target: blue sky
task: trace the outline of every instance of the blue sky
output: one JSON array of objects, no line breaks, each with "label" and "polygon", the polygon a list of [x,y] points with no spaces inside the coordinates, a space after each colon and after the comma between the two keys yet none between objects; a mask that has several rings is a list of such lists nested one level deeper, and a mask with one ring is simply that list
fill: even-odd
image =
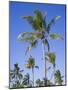
[{"label": "blue sky", "polygon": [[[27,32],[33,31],[32,27],[27,23],[28,22],[22,19],[21,20],[21,16],[33,15],[34,10],[39,9],[41,12],[42,10],[43,16],[46,11],[47,15],[47,19],[46,17],[47,23],[51,20],[51,19],[57,15],[60,15],[61,17],[61,19],[57,21],[55,25],[51,28],[52,32],[58,33],[63,36],[64,40],[51,40],[49,41],[51,49],[51,51],[56,53],[56,69],[60,69],[60,70],[63,76],[64,74],[65,76],[65,6],[63,5],[49,4],[45,4],[31,3],[15,2],[10,2],[10,7],[9,5],[10,11],[10,68],[12,69],[14,64],[17,63],[18,63],[21,69],[24,69],[24,74],[26,73],[30,73],[31,76],[31,70],[26,69],[25,67],[26,61],[27,61],[29,56],[31,55],[36,59],[35,63],[36,61],[36,65],[39,65],[39,70],[35,69],[35,81],[38,78],[42,79],[44,76],[44,66],[43,62],[45,61],[41,60],[42,56],[42,52],[41,43],[39,42],[38,46],[32,50],[26,55],[28,56],[25,56],[25,52],[26,48],[28,45],[28,43],[24,42],[22,42],[20,43],[17,38],[20,33],[22,32],[26,32],[29,31]],[[50,79],[50,75],[51,71],[48,72],[48,76]]]}]

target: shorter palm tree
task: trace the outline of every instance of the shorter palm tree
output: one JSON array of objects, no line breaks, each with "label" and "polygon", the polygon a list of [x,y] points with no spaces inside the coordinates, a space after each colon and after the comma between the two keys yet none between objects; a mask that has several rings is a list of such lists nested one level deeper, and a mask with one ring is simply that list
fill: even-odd
[{"label": "shorter palm tree", "polygon": [[36,87],[40,87],[41,85],[40,84],[41,80],[39,79],[37,79],[36,82]]},{"label": "shorter palm tree", "polygon": [[43,86],[45,86],[45,81],[47,85],[48,86],[52,86],[53,84],[51,81],[46,78],[47,79],[43,78]]},{"label": "shorter palm tree", "polygon": [[30,87],[31,86],[30,81],[30,76],[28,72],[24,77],[23,80],[22,85],[23,83],[24,87]]},{"label": "shorter palm tree", "polygon": [[[50,79],[51,80],[55,73],[56,64],[55,63],[56,57],[55,53],[51,52],[47,53],[45,57],[47,61],[53,65],[53,72]],[[55,76],[54,78],[54,85],[55,83]]]},{"label": "shorter palm tree", "polygon": [[23,77],[22,72],[25,70],[20,70],[20,69],[17,63],[15,64],[14,65],[14,70],[10,70],[10,76],[9,76],[11,84],[13,82],[14,83],[13,85],[14,89],[15,87],[19,87],[20,84]]},{"label": "shorter palm tree", "polygon": [[55,73],[55,80],[57,85],[62,85],[63,79],[62,81],[63,76],[61,76],[61,73],[58,69]]},{"label": "shorter palm tree", "polygon": [[33,85],[34,87],[34,68],[40,69],[39,68],[39,67],[35,65],[35,60],[31,55],[28,60],[26,66],[25,64],[26,68],[31,69],[32,69],[32,75]]}]

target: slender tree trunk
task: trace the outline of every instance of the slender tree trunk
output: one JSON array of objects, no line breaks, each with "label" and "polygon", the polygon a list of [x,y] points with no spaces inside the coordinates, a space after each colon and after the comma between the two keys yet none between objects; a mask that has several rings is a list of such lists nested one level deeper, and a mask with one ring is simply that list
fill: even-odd
[{"label": "slender tree trunk", "polygon": [[55,78],[55,63],[53,66],[54,74],[53,72],[54,78],[54,85],[56,85]]},{"label": "slender tree trunk", "polygon": [[34,88],[34,66],[32,69],[32,74],[33,86]]},{"label": "slender tree trunk", "polygon": [[[46,73],[46,65],[45,54],[45,46],[43,42],[45,41],[43,39],[42,42],[42,51],[43,55],[42,53],[43,57],[45,68],[44,67],[45,73],[45,79],[47,78]],[[47,84],[46,79],[45,82],[45,86],[47,86]]]}]

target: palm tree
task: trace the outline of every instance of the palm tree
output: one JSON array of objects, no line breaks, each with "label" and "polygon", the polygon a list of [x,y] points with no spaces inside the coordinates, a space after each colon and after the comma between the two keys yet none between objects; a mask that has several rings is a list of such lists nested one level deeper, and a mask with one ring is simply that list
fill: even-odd
[{"label": "palm tree", "polygon": [[33,85],[34,87],[34,68],[40,69],[39,68],[39,67],[35,65],[35,59],[31,56],[30,56],[26,65],[26,68],[31,69],[32,69],[32,75]]},{"label": "palm tree", "polygon": [[40,85],[40,81],[41,83],[40,79],[37,79],[36,82],[36,86],[39,87]]},{"label": "palm tree", "polygon": [[44,86],[43,83],[43,81],[39,79],[37,79],[36,82],[36,87],[39,87]]},{"label": "palm tree", "polygon": [[54,84],[49,80],[44,78],[43,79],[43,86],[45,86],[45,81],[47,84],[47,86],[50,86]]},{"label": "palm tree", "polygon": [[61,73],[58,69],[55,73],[55,80],[57,85],[62,85],[63,80],[61,79],[65,76],[61,76]]},{"label": "palm tree", "polygon": [[48,48],[48,53],[50,51],[50,47],[48,39],[49,41],[50,37],[52,39],[59,39],[59,38],[63,39],[60,35],[55,33],[51,33],[51,26],[61,17],[59,16],[55,16],[47,25],[46,19],[46,15],[47,14],[43,15],[40,10],[35,10],[34,12],[34,16],[27,16],[21,17],[24,19],[28,21],[28,22],[32,27],[34,31],[35,32],[26,32],[19,34],[18,39],[21,41],[26,41],[30,44],[29,45],[26,50],[26,54],[28,50],[29,51],[34,47],[37,45],[39,39],[40,42],[41,40],[42,50],[42,56],[44,61],[45,69],[45,78],[47,78],[46,71],[46,67],[45,52],[45,44]]},{"label": "palm tree", "polygon": [[15,87],[19,87],[19,86],[21,82],[21,80],[23,77],[22,72],[25,70],[20,70],[20,69],[17,63],[15,64],[14,65],[14,70],[10,70],[10,80],[11,84],[13,82],[16,84],[13,84],[14,89]]},{"label": "palm tree", "polygon": [[[47,61],[53,65],[53,72],[50,79],[50,81],[55,74],[56,63],[55,65],[56,56],[55,53],[49,53],[51,52],[47,53],[46,57],[45,57]],[[54,78],[54,85],[55,83],[55,76]]]},{"label": "palm tree", "polygon": [[30,77],[28,73],[24,76],[22,84],[25,86],[28,86],[29,85]]}]

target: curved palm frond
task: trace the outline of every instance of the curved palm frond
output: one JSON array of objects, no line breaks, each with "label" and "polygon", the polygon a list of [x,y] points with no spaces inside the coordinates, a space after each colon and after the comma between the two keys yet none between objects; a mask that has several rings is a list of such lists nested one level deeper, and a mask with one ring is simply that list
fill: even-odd
[{"label": "curved palm frond", "polygon": [[23,41],[33,41],[36,37],[37,39],[37,36],[35,32],[23,32],[25,33],[20,33],[18,36],[18,40]]},{"label": "curved palm frond", "polygon": [[59,19],[60,19],[61,16],[57,16],[55,17],[48,23],[47,28],[47,32],[49,33],[52,25]]}]

